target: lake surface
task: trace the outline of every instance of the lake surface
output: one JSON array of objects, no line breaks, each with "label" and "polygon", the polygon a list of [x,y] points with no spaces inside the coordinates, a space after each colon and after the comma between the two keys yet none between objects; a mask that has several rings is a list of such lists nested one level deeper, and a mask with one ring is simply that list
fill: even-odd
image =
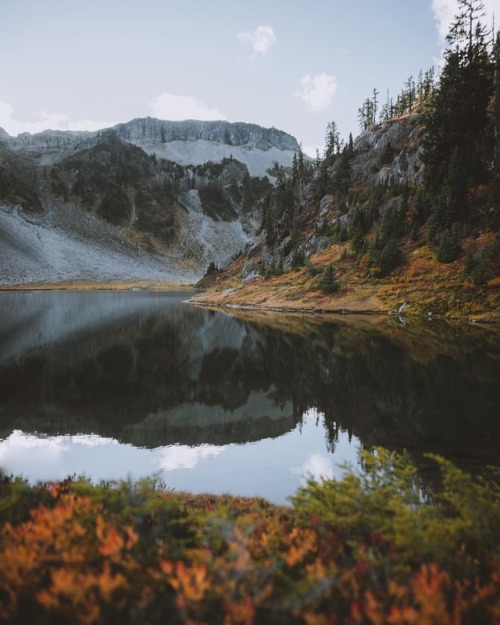
[{"label": "lake surface", "polygon": [[425,476],[429,466],[422,456],[427,450],[451,459],[468,470],[483,472],[487,464],[500,464],[500,338],[498,327],[408,320],[389,317],[336,317],[213,311],[185,304],[187,293],[119,292],[38,292],[0,292],[0,469],[7,474],[23,475],[31,481],[61,479],[69,475],[85,475],[93,480],[159,476],[170,489],[260,496],[283,504],[307,477],[341,476],[343,462],[359,467],[358,449],[381,445],[399,451],[407,448]]}]

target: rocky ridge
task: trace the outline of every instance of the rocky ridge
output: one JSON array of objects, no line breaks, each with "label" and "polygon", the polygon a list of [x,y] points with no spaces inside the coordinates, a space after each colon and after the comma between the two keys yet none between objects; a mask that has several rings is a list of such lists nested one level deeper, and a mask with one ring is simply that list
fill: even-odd
[{"label": "rocky ridge", "polygon": [[[224,121],[166,121],[148,117],[135,119],[126,123],[118,124],[111,128],[121,140],[139,147],[148,153],[185,165],[198,165],[209,161],[220,162],[225,158],[232,157],[246,164],[252,176],[265,176],[275,161],[280,165],[291,166],[294,153],[300,148],[294,137],[275,128],[264,128],[257,125],[240,122],[232,123]],[[40,164],[51,164],[64,157],[68,152],[78,150],[90,146],[103,131],[58,131],[48,130],[35,134],[23,133],[13,138],[0,128],[0,140],[6,143],[13,151],[33,159]]]}]

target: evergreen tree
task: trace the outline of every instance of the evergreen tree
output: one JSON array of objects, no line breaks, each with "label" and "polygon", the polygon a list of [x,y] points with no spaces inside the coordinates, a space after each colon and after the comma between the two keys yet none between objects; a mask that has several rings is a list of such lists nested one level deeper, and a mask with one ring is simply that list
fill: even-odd
[{"label": "evergreen tree", "polygon": [[[364,130],[375,123],[376,119],[376,98],[375,100],[367,98],[362,105],[358,110],[358,122],[361,130]],[[374,90],[374,94],[379,93]]]},{"label": "evergreen tree", "polygon": [[339,134],[335,121],[328,122],[325,139],[325,159],[329,159],[329,158],[338,154],[341,148],[340,134]]},{"label": "evergreen tree", "polygon": [[437,260],[442,263],[450,263],[457,259],[461,250],[460,245],[460,241],[457,228],[453,227],[441,233],[436,252]]},{"label": "evergreen tree", "polygon": [[392,99],[390,96],[389,90],[387,90],[386,101],[382,107],[380,113],[379,117],[380,121],[386,121],[390,120],[393,116],[394,106]]},{"label": "evergreen tree", "polygon": [[343,197],[347,192],[351,183],[352,175],[352,161],[354,157],[354,151],[352,145],[352,135],[350,135],[349,143],[343,147],[342,151],[336,161],[332,178],[331,190],[339,197]]},{"label": "evergreen tree", "polygon": [[375,123],[377,115],[378,107],[378,98],[379,92],[374,87],[372,94],[372,116],[373,120],[372,123]]},{"label": "evergreen tree", "polygon": [[445,64],[438,84],[433,92],[429,107],[424,116],[425,133],[424,142],[424,193],[432,210],[428,222],[428,240],[435,246],[437,259],[444,263],[453,262],[460,253],[460,229],[472,218],[469,192],[472,186],[488,181],[491,164],[493,160],[493,134],[489,116],[490,101],[494,91],[493,61],[488,49],[485,29],[481,22],[484,12],[482,0],[458,0],[459,11],[450,28],[447,38],[449,47],[445,54]]},{"label": "evergreen tree", "polygon": [[473,283],[477,286],[482,286],[495,276],[488,266],[484,254],[474,255],[470,253],[466,256],[465,265],[465,274],[471,277]]},{"label": "evergreen tree", "polygon": [[415,102],[416,98],[416,88],[413,76],[411,75],[405,84],[405,90],[408,113],[413,113],[413,106]]},{"label": "evergreen tree", "polygon": [[498,175],[500,172],[500,30],[497,34],[494,50],[495,76],[494,84],[495,82],[495,140],[494,157],[495,169]]},{"label": "evergreen tree", "polygon": [[379,277],[383,277],[389,274],[399,265],[403,262],[403,255],[399,241],[395,236],[386,237],[378,233],[375,239],[372,243],[369,250],[369,256],[371,264],[377,268]]},{"label": "evergreen tree", "polygon": [[449,174],[450,163],[455,152],[459,154],[463,169],[467,171],[470,184],[481,182],[485,179],[487,167],[492,159],[492,141],[487,135],[488,121],[488,104],[493,91],[493,67],[485,39],[485,30],[480,21],[483,14],[483,6],[481,0],[458,0],[460,12],[452,24],[447,40],[452,47],[445,52],[445,63],[439,83],[435,91],[428,111],[425,116],[425,146],[424,160],[426,167],[425,185],[431,196],[437,196]]},{"label": "evergreen tree", "polygon": [[324,271],[322,275],[321,279],[319,283],[319,288],[325,293],[332,293],[337,292],[340,288],[340,283],[338,279],[335,271],[331,263]]},{"label": "evergreen tree", "polygon": [[291,261],[291,265],[293,269],[297,269],[305,265],[305,255],[304,251],[297,247],[293,250],[293,252]]}]

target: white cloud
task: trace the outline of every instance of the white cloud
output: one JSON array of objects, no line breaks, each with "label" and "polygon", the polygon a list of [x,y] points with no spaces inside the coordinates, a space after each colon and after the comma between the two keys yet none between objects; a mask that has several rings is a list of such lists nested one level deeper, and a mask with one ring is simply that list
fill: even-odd
[{"label": "white cloud", "polygon": [[16,119],[13,107],[6,102],[0,101],[0,127],[13,137],[23,132],[36,133],[49,129],[54,130],[94,131],[112,126],[117,122],[102,122],[90,120],[72,120],[70,116],[62,113],[50,113],[42,111],[34,121],[23,121]]},{"label": "white cloud", "polygon": [[[432,0],[432,8],[440,39],[444,41],[454,17],[458,12],[458,4],[457,0]],[[500,0],[483,0],[486,14],[482,21],[487,28],[491,27],[493,15],[494,13],[497,21],[500,17]]]},{"label": "white cloud", "polygon": [[271,47],[273,45],[278,41],[273,30],[269,25],[259,25],[253,32],[242,32],[237,34],[238,39],[243,43],[250,43],[255,53],[265,56]]},{"label": "white cloud", "polygon": [[336,77],[323,72],[312,77],[309,75],[305,75],[300,82],[301,87],[299,91],[295,91],[292,95],[301,98],[309,107],[314,112],[320,112],[328,108],[332,101],[337,88]]},{"label": "white cloud", "polygon": [[180,96],[167,93],[162,93],[155,98],[150,104],[155,117],[166,120],[173,121],[177,121],[189,119],[206,121],[213,120],[227,120],[226,116],[216,109],[208,107],[191,96]]},{"label": "white cloud", "polygon": [[432,8],[438,31],[440,37],[443,41],[448,31],[448,28],[452,20],[457,5],[455,0],[432,0]]}]

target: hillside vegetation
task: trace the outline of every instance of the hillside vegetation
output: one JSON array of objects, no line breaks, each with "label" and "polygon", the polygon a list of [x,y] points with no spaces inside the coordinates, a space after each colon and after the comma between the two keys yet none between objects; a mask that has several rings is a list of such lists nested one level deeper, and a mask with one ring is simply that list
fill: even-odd
[{"label": "hillside vegetation", "polygon": [[311,163],[299,149],[289,172],[282,168],[277,172],[277,185],[264,200],[260,230],[243,255],[221,272],[213,265],[200,285],[213,289],[197,299],[213,303],[322,310],[390,311],[405,305],[406,313],[498,319],[500,275],[500,130],[500,36],[495,46],[481,22],[481,3],[461,0],[459,13],[450,30],[443,68],[437,80],[432,69],[414,80],[411,76],[394,103],[391,97],[380,107],[376,89],[359,110],[361,133],[356,139],[341,140],[334,121],[327,126],[325,154]]}]

